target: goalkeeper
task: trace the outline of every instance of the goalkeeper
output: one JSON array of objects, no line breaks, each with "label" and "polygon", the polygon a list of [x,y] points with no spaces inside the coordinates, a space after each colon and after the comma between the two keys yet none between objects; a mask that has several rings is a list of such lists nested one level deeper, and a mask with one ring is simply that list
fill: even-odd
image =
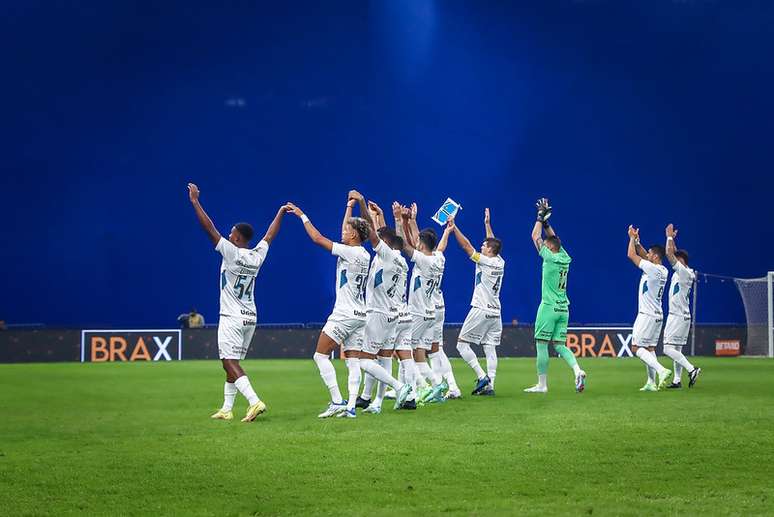
[{"label": "goalkeeper", "polygon": [[[569,302],[566,292],[569,265],[572,259],[563,248],[560,240],[548,222],[552,212],[547,199],[541,198],[536,205],[538,210],[537,219],[532,232],[532,240],[543,261],[542,272],[542,299],[537,313],[535,325],[535,334],[537,357],[538,384],[523,391],[531,393],[547,393],[547,373],[549,361],[548,346],[552,343],[555,350],[573,370],[575,378],[575,388],[578,393],[585,389],[586,373],[578,366],[575,356],[566,346],[567,330],[569,315]],[[543,232],[547,237],[543,241]]]}]

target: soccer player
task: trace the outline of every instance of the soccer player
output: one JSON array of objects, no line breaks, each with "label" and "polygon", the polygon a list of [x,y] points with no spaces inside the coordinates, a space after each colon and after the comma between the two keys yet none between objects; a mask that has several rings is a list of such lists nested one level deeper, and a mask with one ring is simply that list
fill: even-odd
[{"label": "soccer player", "polygon": [[658,245],[654,245],[646,252],[640,243],[639,236],[639,230],[630,225],[628,229],[629,241],[627,252],[627,256],[637,267],[643,271],[639,284],[638,313],[632,330],[632,351],[646,366],[648,377],[647,383],[639,391],[656,391],[667,386],[671,372],[660,364],[655,353],[662,327],[663,319],[662,298],[668,274],[668,270],[662,264],[665,253],[664,248]]},{"label": "soccer player", "polygon": [[401,212],[403,229],[405,237],[403,252],[414,264],[409,289],[409,311],[412,317],[411,340],[416,365],[420,377],[431,382],[432,389],[418,391],[419,402],[444,402],[444,394],[449,385],[430,368],[427,362],[427,353],[432,350],[433,330],[435,319],[435,306],[433,302],[433,295],[444,269],[445,259],[442,253],[434,254],[438,239],[434,230],[426,229],[417,232],[416,224],[412,225],[412,210],[404,207]]},{"label": "soccer player", "polygon": [[[471,302],[471,308],[464,322],[458,338],[457,348],[462,358],[475,372],[477,380],[471,395],[494,395],[494,383],[498,361],[496,350],[501,340],[502,330],[501,307],[499,297],[503,279],[505,262],[501,255],[502,241],[493,235],[485,211],[485,222],[486,236],[478,253],[458,227],[452,218],[448,224],[452,229],[459,244],[472,261],[476,263],[474,290]],[[487,372],[483,371],[476,355],[470,346],[479,344],[483,347],[487,364]]]},{"label": "soccer player", "polygon": [[[574,355],[566,346],[567,332],[569,317],[569,302],[566,291],[569,267],[572,259],[563,247],[559,238],[548,222],[552,210],[547,199],[543,198],[537,202],[538,214],[531,234],[532,240],[543,262],[542,269],[542,295],[535,322],[535,331],[538,384],[523,391],[531,393],[547,393],[547,372],[549,364],[548,348],[551,343],[555,350],[574,371],[576,393],[585,390],[586,374],[579,366]],[[544,231],[547,237],[543,241]]]},{"label": "soccer player", "polygon": [[[369,203],[374,215],[366,209],[364,197],[356,191],[350,194],[360,205],[361,213],[368,214],[370,227],[369,239],[376,253],[371,262],[366,293],[366,319],[364,339],[359,356],[360,367],[366,374],[366,378],[380,381],[380,392],[373,404],[369,403],[373,383],[368,381],[364,391],[365,397],[358,397],[356,407],[361,407],[370,413],[377,414],[381,412],[381,404],[384,397],[384,385],[390,385],[397,393],[394,409],[399,409],[413,392],[410,384],[397,381],[391,374],[391,358],[388,357],[390,372],[384,367],[389,365],[387,360],[377,362],[377,357],[387,351],[391,354],[394,347],[390,340],[396,331],[399,307],[404,296],[408,271],[408,266],[400,251],[403,247],[403,241],[394,231],[383,224],[383,212],[374,202]],[[374,226],[380,229],[374,231]]]},{"label": "soccer player", "polygon": [[200,224],[223,258],[220,270],[220,315],[218,327],[218,342],[219,356],[226,374],[223,405],[211,418],[232,421],[234,400],[238,390],[247,400],[249,405],[242,422],[250,422],[267,409],[266,405],[256,394],[239,362],[245,358],[254,333],[257,317],[256,308],[253,294],[255,279],[267,255],[269,246],[279,231],[287,206],[280,208],[262,240],[253,248],[248,247],[253,237],[253,227],[246,223],[239,223],[233,226],[227,239],[223,238],[199,202],[200,193],[196,184],[188,183],[189,197]]},{"label": "soccer player", "polygon": [[670,223],[666,228],[666,256],[674,271],[672,275],[669,292],[669,312],[664,331],[664,353],[674,361],[674,371],[673,382],[667,387],[673,389],[682,387],[681,382],[682,370],[689,372],[689,388],[693,386],[701,372],[701,368],[697,368],[689,362],[682,352],[682,348],[687,342],[691,324],[690,293],[696,278],[695,272],[688,265],[688,253],[684,250],[676,248],[675,238],[678,232]]},{"label": "soccer player", "polygon": [[[333,242],[319,232],[300,208],[288,202],[289,210],[302,220],[305,230],[312,241],[337,257],[336,280],[336,298],[333,310],[320,334],[313,358],[319,370],[320,375],[331,396],[331,401],[325,411],[319,414],[318,418],[325,418],[345,412],[347,417],[356,418],[355,405],[361,379],[361,373],[358,356],[363,340],[366,318],[365,291],[369,268],[370,256],[362,244],[369,239],[370,231],[369,224],[365,219],[351,216],[352,210],[355,200],[349,197],[342,224],[341,243]],[[344,400],[339,390],[334,367],[330,359],[331,352],[338,347],[342,347],[345,361],[348,371],[348,384],[349,400]]]}]

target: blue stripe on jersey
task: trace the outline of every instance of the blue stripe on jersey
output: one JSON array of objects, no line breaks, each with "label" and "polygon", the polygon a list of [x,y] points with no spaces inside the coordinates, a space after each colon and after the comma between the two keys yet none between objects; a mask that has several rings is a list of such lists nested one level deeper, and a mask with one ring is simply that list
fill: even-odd
[{"label": "blue stripe on jersey", "polygon": [[679,283],[676,283],[672,294],[675,295],[679,293],[680,289],[680,287]]},{"label": "blue stripe on jersey", "polygon": [[644,294],[644,293],[648,292],[648,285],[647,281],[643,283],[643,289],[642,293]]},{"label": "blue stripe on jersey", "polygon": [[227,284],[226,272],[222,270],[221,275],[221,289],[225,288],[225,287]]},{"label": "blue stripe on jersey", "polygon": [[482,272],[478,272],[476,275],[475,281],[475,285],[481,284]]},{"label": "blue stripe on jersey", "polygon": [[415,291],[421,288],[421,278],[416,276],[414,284],[413,291]]},{"label": "blue stripe on jersey", "polygon": [[341,272],[339,284],[339,288],[343,287],[347,282],[348,281],[347,279],[346,272],[347,271],[343,270]]},{"label": "blue stripe on jersey", "polygon": [[374,287],[377,287],[383,283],[383,269],[381,269],[375,274],[374,281]]}]

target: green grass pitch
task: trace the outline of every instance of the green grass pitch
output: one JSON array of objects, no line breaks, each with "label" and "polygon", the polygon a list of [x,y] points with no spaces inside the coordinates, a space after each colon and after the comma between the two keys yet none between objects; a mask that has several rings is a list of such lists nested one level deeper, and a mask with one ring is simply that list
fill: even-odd
[{"label": "green grass pitch", "polygon": [[[244,366],[270,410],[253,424],[209,420],[222,401],[222,372],[215,361],[165,363],[0,365],[0,513],[7,515],[73,514],[176,515],[328,514],[333,515],[523,514],[540,515],[772,514],[774,505],[774,360],[698,358],[705,371],[695,389],[654,393],[638,393],[646,375],[639,360],[585,359],[580,362],[590,376],[586,393],[574,394],[570,370],[554,357],[549,370],[550,394],[525,394],[520,391],[535,381],[533,359],[500,359],[496,398],[470,397],[405,413],[388,410],[378,416],[360,414],[357,420],[315,418],[326,405],[327,393],[311,360],[249,360]],[[467,366],[455,359],[454,370],[466,393],[471,390],[472,376]],[[235,416],[241,416],[247,404],[239,395]],[[341,386],[346,386],[343,364],[336,360]]]}]

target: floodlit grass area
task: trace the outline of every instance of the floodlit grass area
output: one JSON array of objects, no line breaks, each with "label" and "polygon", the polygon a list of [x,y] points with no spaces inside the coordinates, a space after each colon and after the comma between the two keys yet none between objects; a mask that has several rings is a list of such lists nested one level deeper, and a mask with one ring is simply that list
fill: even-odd
[{"label": "floodlit grass area", "polygon": [[[223,376],[218,362],[0,365],[0,497],[3,515],[123,514],[234,515],[271,514],[390,515],[593,514],[640,515],[671,514],[771,514],[774,504],[774,360],[698,358],[704,372],[695,388],[669,391],[641,394],[646,371],[637,359],[581,359],[589,377],[586,393],[574,394],[571,372],[560,359],[551,359],[548,395],[521,393],[535,379],[533,359],[500,359],[495,398],[470,397],[473,377],[466,364],[452,360],[465,398],[409,412],[386,409],[380,416],[359,414],[358,419],[317,419],[328,398],[312,360],[249,360],[243,364],[269,411],[252,424],[209,420],[222,401]],[[336,360],[341,388],[346,388],[345,368]],[[239,395],[235,416],[241,417],[247,404]]]}]

